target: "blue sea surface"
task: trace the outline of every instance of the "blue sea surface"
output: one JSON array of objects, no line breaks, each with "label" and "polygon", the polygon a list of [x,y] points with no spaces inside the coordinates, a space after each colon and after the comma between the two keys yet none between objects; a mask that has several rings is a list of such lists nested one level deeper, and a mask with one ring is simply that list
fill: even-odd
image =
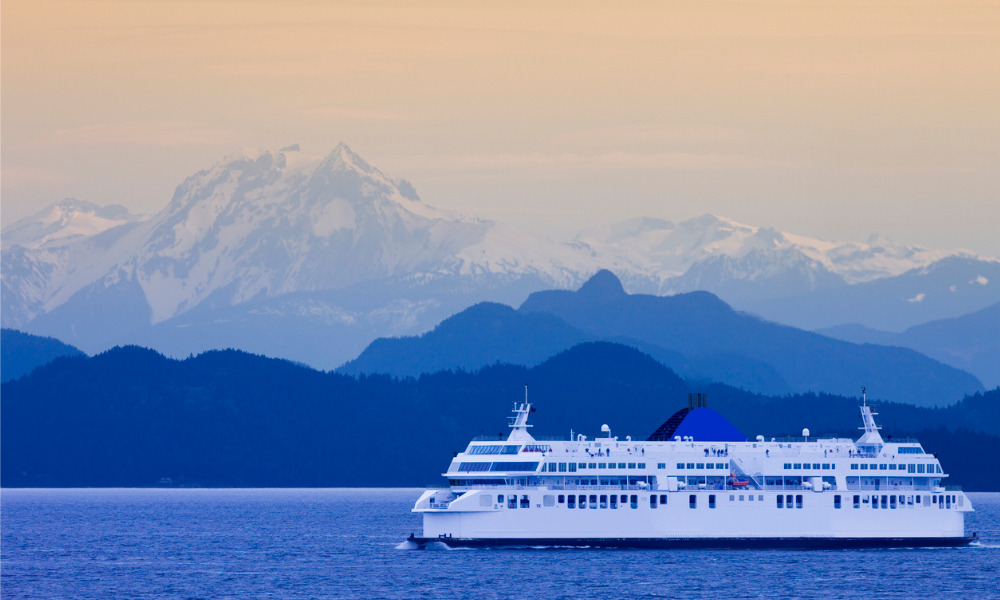
[{"label": "blue sea surface", "polygon": [[0,593],[3,599],[89,599],[176,598],[185,599],[316,598],[599,598],[603,600],[623,598],[1000,598],[1000,494],[970,494],[976,511],[967,517],[967,531],[980,533],[981,543],[968,548],[936,549],[773,551],[560,549],[404,550],[397,548],[410,532],[420,532],[420,517],[409,512],[421,489],[5,489],[0,492]]}]

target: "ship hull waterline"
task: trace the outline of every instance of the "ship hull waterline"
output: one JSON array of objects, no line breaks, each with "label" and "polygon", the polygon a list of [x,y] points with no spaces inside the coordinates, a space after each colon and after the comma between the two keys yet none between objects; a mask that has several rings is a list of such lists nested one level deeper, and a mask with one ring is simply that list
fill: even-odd
[{"label": "ship hull waterline", "polygon": [[406,540],[423,550],[430,544],[442,544],[450,548],[601,548],[634,549],[776,549],[799,550],[900,548],[963,547],[979,541],[977,535],[956,537],[854,538],[824,538],[820,537],[774,538],[757,537],[735,538],[708,537],[704,538],[488,538],[418,537],[412,534]]}]

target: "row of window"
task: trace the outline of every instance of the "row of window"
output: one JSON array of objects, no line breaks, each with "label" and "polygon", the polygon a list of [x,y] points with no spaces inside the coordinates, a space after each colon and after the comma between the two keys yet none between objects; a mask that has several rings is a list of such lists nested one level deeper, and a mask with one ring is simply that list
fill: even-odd
[{"label": "row of window", "polygon": [[[892,509],[920,506],[937,506],[940,510],[963,506],[963,497],[955,495],[922,495],[884,494],[862,495],[854,494],[852,500],[853,508],[861,508],[864,504],[874,509]],[[556,497],[552,495],[544,495],[542,504],[547,507],[558,505],[571,509],[615,509],[628,507],[636,510],[639,505],[639,497],[635,494],[588,494],[572,495],[561,494]],[[497,503],[502,505],[506,502],[507,509],[530,508],[530,499],[528,495],[510,495],[498,494]],[[804,504],[804,496],[800,494],[779,495],[776,498],[776,507],[780,509],[802,509]],[[653,509],[668,504],[669,494],[653,494],[648,497],[649,507]],[[697,508],[698,495],[690,493],[688,503],[690,508]],[[709,494],[707,504],[710,509],[716,508],[716,494]],[[835,509],[842,509],[842,495],[836,494],[833,499]],[[490,502],[490,496],[484,495],[482,499],[485,506]],[[755,495],[747,493],[748,501],[754,501]],[[732,494],[728,497],[731,502],[736,500],[736,495]],[[757,502],[763,502],[763,495],[757,495]],[[744,501],[744,494],[739,494],[739,501]]]},{"label": "row of window", "polygon": [[533,472],[537,470],[539,462],[461,462],[458,468],[458,472],[481,472],[485,471],[498,472]]},{"label": "row of window", "polygon": [[851,470],[897,470],[901,471],[905,470],[909,473],[942,473],[941,467],[936,464],[926,464],[921,463],[913,464],[889,464],[881,463],[877,464],[861,463],[851,463]]},{"label": "row of window", "polygon": [[830,470],[835,469],[835,464],[831,463],[784,463],[783,467],[786,470]]},{"label": "row of window", "polygon": [[[803,495],[799,494],[795,495],[782,495],[780,494],[776,496],[776,508],[787,508],[789,509],[794,508],[799,509],[803,508]],[[793,502],[793,497],[794,499],[794,505]]]},{"label": "row of window", "polygon": [[[730,466],[726,463],[676,463],[676,468],[680,470],[687,469],[728,469]],[[665,468],[665,464],[659,467],[661,468]]]},{"label": "row of window", "polygon": [[542,472],[577,472],[578,469],[610,470],[621,469],[646,469],[646,463],[576,463],[552,462],[542,464]]},{"label": "row of window", "polygon": [[[855,494],[852,499],[854,508],[859,508],[863,505],[868,505],[874,509],[892,509],[919,506],[936,506],[940,509],[949,509],[953,506],[962,506],[964,502],[961,496],[947,494],[943,496],[931,495],[907,495],[885,494],[859,495]],[[840,508],[840,497],[838,494],[835,498],[835,508]]]},{"label": "row of window", "polygon": [[475,445],[470,447],[467,453],[473,455],[503,454],[507,455],[518,454],[521,447],[520,445],[489,444],[491,445]]}]

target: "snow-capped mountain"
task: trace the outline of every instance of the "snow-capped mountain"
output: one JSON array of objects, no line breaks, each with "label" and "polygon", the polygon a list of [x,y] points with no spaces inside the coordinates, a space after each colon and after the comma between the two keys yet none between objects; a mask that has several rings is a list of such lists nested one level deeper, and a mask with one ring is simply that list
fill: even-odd
[{"label": "snow-capped mountain", "polygon": [[175,355],[228,345],[332,368],[349,359],[375,337],[419,333],[474,302],[488,300],[517,304],[535,290],[576,288],[603,267],[615,271],[629,291],[661,294],[707,288],[740,309],[750,301],[852,287],[931,265],[957,253],[902,246],[877,236],[862,244],[825,242],[707,215],[679,223],[643,218],[585,231],[569,242],[547,240],[499,223],[437,209],[423,202],[408,182],[389,177],[341,144],[326,156],[310,156],[294,146],[278,150],[243,150],[184,180],[165,209],[152,216],[134,216],[124,209],[66,199],[2,231],[2,325],[60,338],[91,353],[119,343],[143,343]]},{"label": "snow-capped mountain", "polygon": [[[679,223],[649,218],[639,218],[582,232],[576,239],[604,255],[611,255],[634,266],[641,272],[658,274],[657,287],[645,291],[662,294],[707,289],[731,300],[746,294],[756,297],[778,297],[899,275],[915,268],[925,267],[948,256],[961,255],[974,258],[973,254],[962,251],[945,251],[898,244],[882,236],[872,235],[866,243],[826,241],[744,224],[709,214]],[[630,282],[625,276],[626,285],[637,288],[637,282]]]}]

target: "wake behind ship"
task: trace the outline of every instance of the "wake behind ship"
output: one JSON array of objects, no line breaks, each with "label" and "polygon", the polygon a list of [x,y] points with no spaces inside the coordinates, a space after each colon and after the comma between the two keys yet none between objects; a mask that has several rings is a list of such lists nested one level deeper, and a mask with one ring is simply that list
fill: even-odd
[{"label": "wake behind ship", "polygon": [[509,425],[512,430],[505,441],[475,440],[453,459],[445,475],[449,488],[426,490],[412,510],[423,515],[423,535],[411,535],[408,541],[420,549],[435,541],[451,547],[502,546],[553,546],[733,548],[814,548],[960,546],[976,540],[965,534],[964,515],[974,509],[963,491],[940,485],[947,475],[937,459],[914,440],[883,441],[874,414],[863,398],[861,409],[864,432],[859,439],[811,438],[805,429],[802,441],[750,440],[720,414],[706,406],[704,394],[692,394],[687,404],[644,441],[614,438],[606,424],[597,440],[581,435],[558,441],[537,440],[529,434],[530,403],[516,404]]}]

